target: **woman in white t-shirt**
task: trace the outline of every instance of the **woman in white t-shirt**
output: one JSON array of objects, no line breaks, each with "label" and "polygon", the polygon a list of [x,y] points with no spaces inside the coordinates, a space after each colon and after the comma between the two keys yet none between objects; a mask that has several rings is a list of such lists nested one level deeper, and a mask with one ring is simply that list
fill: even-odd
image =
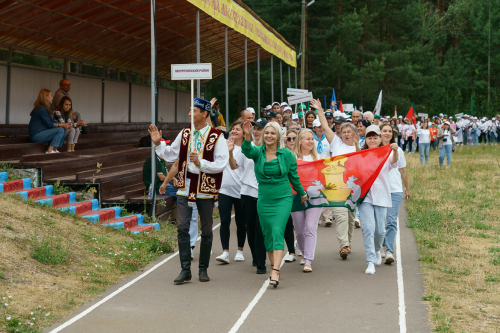
[{"label": "woman in white t-shirt", "polygon": [[421,122],[420,128],[418,130],[414,130],[414,134],[419,137],[419,142],[418,142],[420,153],[420,160],[422,165],[424,165],[424,157],[425,159],[425,164],[427,167],[429,159],[430,141],[431,141],[429,127],[427,122]]},{"label": "woman in white t-shirt", "polygon": [[[392,207],[389,173],[391,169],[396,168],[399,157],[397,144],[393,143],[390,146],[392,151],[382,168],[378,176],[368,192],[363,202],[359,207],[365,252],[366,260],[368,266],[365,272],[367,274],[375,274],[375,269],[374,265],[381,265],[382,259],[380,251],[382,247],[385,235],[385,226],[387,214],[387,208]],[[366,131],[366,140],[362,150],[376,148],[382,146],[382,141],[380,128],[375,125],[370,125]]]},{"label": "woman in white t-shirt", "polygon": [[404,142],[402,149],[404,151],[406,151],[407,144],[408,146],[408,152],[413,155],[413,143],[414,139],[413,134],[414,126],[410,119],[405,119],[405,123],[406,122],[403,126],[402,131]]},{"label": "woman in white t-shirt", "polygon": [[446,155],[447,158],[447,164],[446,168],[449,168],[451,163],[452,153],[454,149],[454,142],[453,137],[455,132],[450,126],[450,122],[445,122],[442,128],[438,132],[437,138],[439,141],[438,147],[439,149],[439,167],[442,167]]},{"label": "woman in white t-shirt", "polygon": [[[292,212],[293,224],[295,228],[297,243],[298,247],[304,256],[300,263],[304,265],[303,272],[312,272],[312,267],[311,265],[314,255],[316,244],[318,221],[323,208],[319,207],[320,208],[309,208],[305,210]],[[293,151],[298,161],[311,162],[321,159],[321,157],[316,151],[314,133],[308,129],[304,129],[299,132],[295,141],[295,145]]]},{"label": "woman in white t-shirt", "polygon": [[[221,255],[215,258],[217,261],[229,264],[229,250],[230,228],[232,210],[234,206],[237,233],[237,242],[238,248],[234,260],[237,261],[244,261],[243,250],[246,238],[246,231],[245,220],[242,213],[241,206],[241,186],[240,175],[241,169],[232,169],[229,162],[223,172],[222,182],[218,197],[219,210],[221,223],[220,230],[220,235],[223,251]],[[231,130],[231,135],[227,141],[230,159],[234,161],[239,159],[242,154],[241,149],[241,144],[243,140],[243,131],[242,129],[243,121],[237,121],[233,123]]]},{"label": "woman in white t-shirt", "polygon": [[[391,195],[392,206],[387,208],[386,231],[382,249],[381,252],[381,257],[385,259],[385,264],[390,264],[394,262],[394,244],[397,232],[397,221],[399,210],[403,197],[403,182],[405,186],[405,196],[407,200],[410,198],[410,192],[408,179],[405,168],[406,166],[406,162],[404,154],[401,148],[398,148],[398,155],[397,168],[394,168],[389,171],[389,183]],[[394,143],[394,136],[391,136],[390,128],[386,125],[381,126],[382,145],[386,145]]]}]

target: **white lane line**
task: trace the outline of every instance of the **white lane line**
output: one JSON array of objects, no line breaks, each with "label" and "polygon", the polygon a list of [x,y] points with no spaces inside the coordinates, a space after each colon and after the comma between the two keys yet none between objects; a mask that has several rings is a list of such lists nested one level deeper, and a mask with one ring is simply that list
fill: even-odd
[{"label": "white lane line", "polygon": [[[259,291],[243,312],[238,320],[228,333],[236,333],[242,325],[254,307],[265,293],[269,286],[269,279],[266,279]],[[285,257],[290,253],[288,251],[283,257],[280,267],[280,270],[283,265],[285,261]],[[296,247],[296,243],[295,241],[295,245]]]},{"label": "white lane line", "polygon": [[[112,298],[121,292],[134,284],[151,273],[164,264],[180,253],[177,251],[150,269],[128,283],[118,289],[95,304],[79,314],[67,321],[50,332],[51,333],[55,333],[59,332],[70,325],[74,323],[88,314],[104,303]],[[214,226],[212,230],[216,230],[220,225],[220,223]],[[198,242],[201,238],[201,235],[197,239]],[[234,217],[234,213],[233,215],[230,217]]]},{"label": "white lane line", "polygon": [[406,311],[404,291],[403,274],[402,262],[400,233],[399,218],[397,218],[397,225],[396,246],[397,268],[397,280],[398,290],[399,308],[398,306],[399,314],[399,319],[400,333],[407,333],[406,318]]}]

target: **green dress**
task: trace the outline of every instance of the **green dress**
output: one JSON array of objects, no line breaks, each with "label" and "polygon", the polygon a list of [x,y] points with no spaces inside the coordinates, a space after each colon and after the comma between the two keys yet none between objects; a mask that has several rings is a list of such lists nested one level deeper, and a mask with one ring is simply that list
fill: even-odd
[{"label": "green dress", "polygon": [[263,232],[266,251],[269,252],[276,250],[284,250],[284,233],[286,225],[292,209],[292,193],[291,184],[296,192],[302,196],[306,194],[301,185],[300,180],[297,174],[297,165],[295,156],[290,150],[285,148],[277,150],[276,154],[277,158],[268,162],[266,161],[265,146],[252,146],[249,141],[243,141],[241,146],[243,154],[248,158],[253,159],[255,163],[254,167],[256,178],[259,184],[259,188],[257,204],[257,209],[261,226]]}]

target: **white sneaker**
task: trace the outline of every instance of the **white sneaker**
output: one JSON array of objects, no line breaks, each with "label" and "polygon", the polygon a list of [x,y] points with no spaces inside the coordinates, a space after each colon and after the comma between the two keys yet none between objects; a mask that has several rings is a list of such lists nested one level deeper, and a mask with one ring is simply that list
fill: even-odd
[{"label": "white sneaker", "polygon": [[382,259],[380,251],[376,251],[376,258],[374,264],[378,266],[379,265],[382,263]]},{"label": "white sneaker", "polygon": [[216,260],[223,263],[228,264],[230,263],[229,258],[229,253],[227,252],[222,252],[224,253],[217,257],[216,256]]},{"label": "white sneaker", "polygon": [[303,257],[300,262],[300,265],[305,265],[305,260]]},{"label": "white sneaker", "polygon": [[333,223],[333,221],[329,219],[325,221],[325,226],[327,227],[331,227]]},{"label": "white sneaker", "polygon": [[374,264],[371,262],[369,262],[368,265],[367,269],[365,270],[365,274],[372,274],[372,275],[376,272]]},{"label": "white sneaker", "polygon": [[287,254],[289,255],[286,255],[284,259],[286,263],[287,262],[291,262],[296,261],[296,259],[295,255],[291,254]]},{"label": "white sneaker", "polygon": [[58,153],[60,152],[56,149],[55,152]]},{"label": "white sneaker", "polygon": [[192,248],[191,251],[191,260],[194,260],[194,252]]},{"label": "white sneaker", "polygon": [[389,265],[395,261],[393,254],[389,252],[387,252],[385,258],[386,256],[385,263],[386,264],[388,264]]},{"label": "white sneaker", "polygon": [[387,246],[383,246],[380,252],[381,252],[381,257],[384,258],[386,257],[386,254]]},{"label": "white sneaker", "polygon": [[300,249],[297,249],[297,255],[299,256],[303,256],[302,251],[301,253]]},{"label": "white sneaker", "polygon": [[355,218],[354,220],[355,228],[359,228],[361,227],[360,223],[360,219],[359,218]]},{"label": "white sneaker", "polygon": [[245,259],[243,253],[243,251],[237,250],[237,254],[235,256],[234,261],[239,262],[244,261]]}]

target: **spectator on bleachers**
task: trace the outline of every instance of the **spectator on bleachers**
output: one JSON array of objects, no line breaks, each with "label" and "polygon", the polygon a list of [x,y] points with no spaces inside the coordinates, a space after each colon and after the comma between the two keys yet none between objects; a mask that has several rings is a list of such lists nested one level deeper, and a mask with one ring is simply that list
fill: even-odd
[{"label": "spectator on bleachers", "polygon": [[[165,179],[167,175],[167,170],[165,161],[155,154],[156,164],[156,172],[157,176],[155,182],[155,187],[156,195],[160,195],[159,189]],[[152,180],[152,170],[151,155],[146,160],[143,166],[143,180],[145,187],[147,193]]]},{"label": "spectator on bleachers", "polygon": [[53,101],[53,97],[50,90],[42,89],[39,94],[34,104],[34,108],[30,114],[31,118],[29,124],[29,141],[36,143],[47,143],[50,145],[45,153],[58,153],[57,148],[62,146],[64,141],[66,129],[70,128],[72,124],[59,124],[53,119],[49,110],[49,106]]},{"label": "spectator on bleachers", "polygon": [[59,104],[61,99],[65,96],[69,97],[69,92],[71,88],[71,85],[68,79],[62,79],[59,83],[60,88],[58,89],[54,95],[52,103],[50,105],[50,111],[54,111]]},{"label": "spectator on bleachers", "polygon": [[68,152],[73,151],[77,142],[80,132],[79,126],[86,126],[85,120],[76,121],[76,116],[74,116],[74,112],[72,109],[72,101],[67,95],[61,98],[60,102],[56,108],[53,112],[53,118],[59,123],[67,123],[72,126],[66,132],[66,136],[64,136],[68,138],[68,145],[67,150]]}]

